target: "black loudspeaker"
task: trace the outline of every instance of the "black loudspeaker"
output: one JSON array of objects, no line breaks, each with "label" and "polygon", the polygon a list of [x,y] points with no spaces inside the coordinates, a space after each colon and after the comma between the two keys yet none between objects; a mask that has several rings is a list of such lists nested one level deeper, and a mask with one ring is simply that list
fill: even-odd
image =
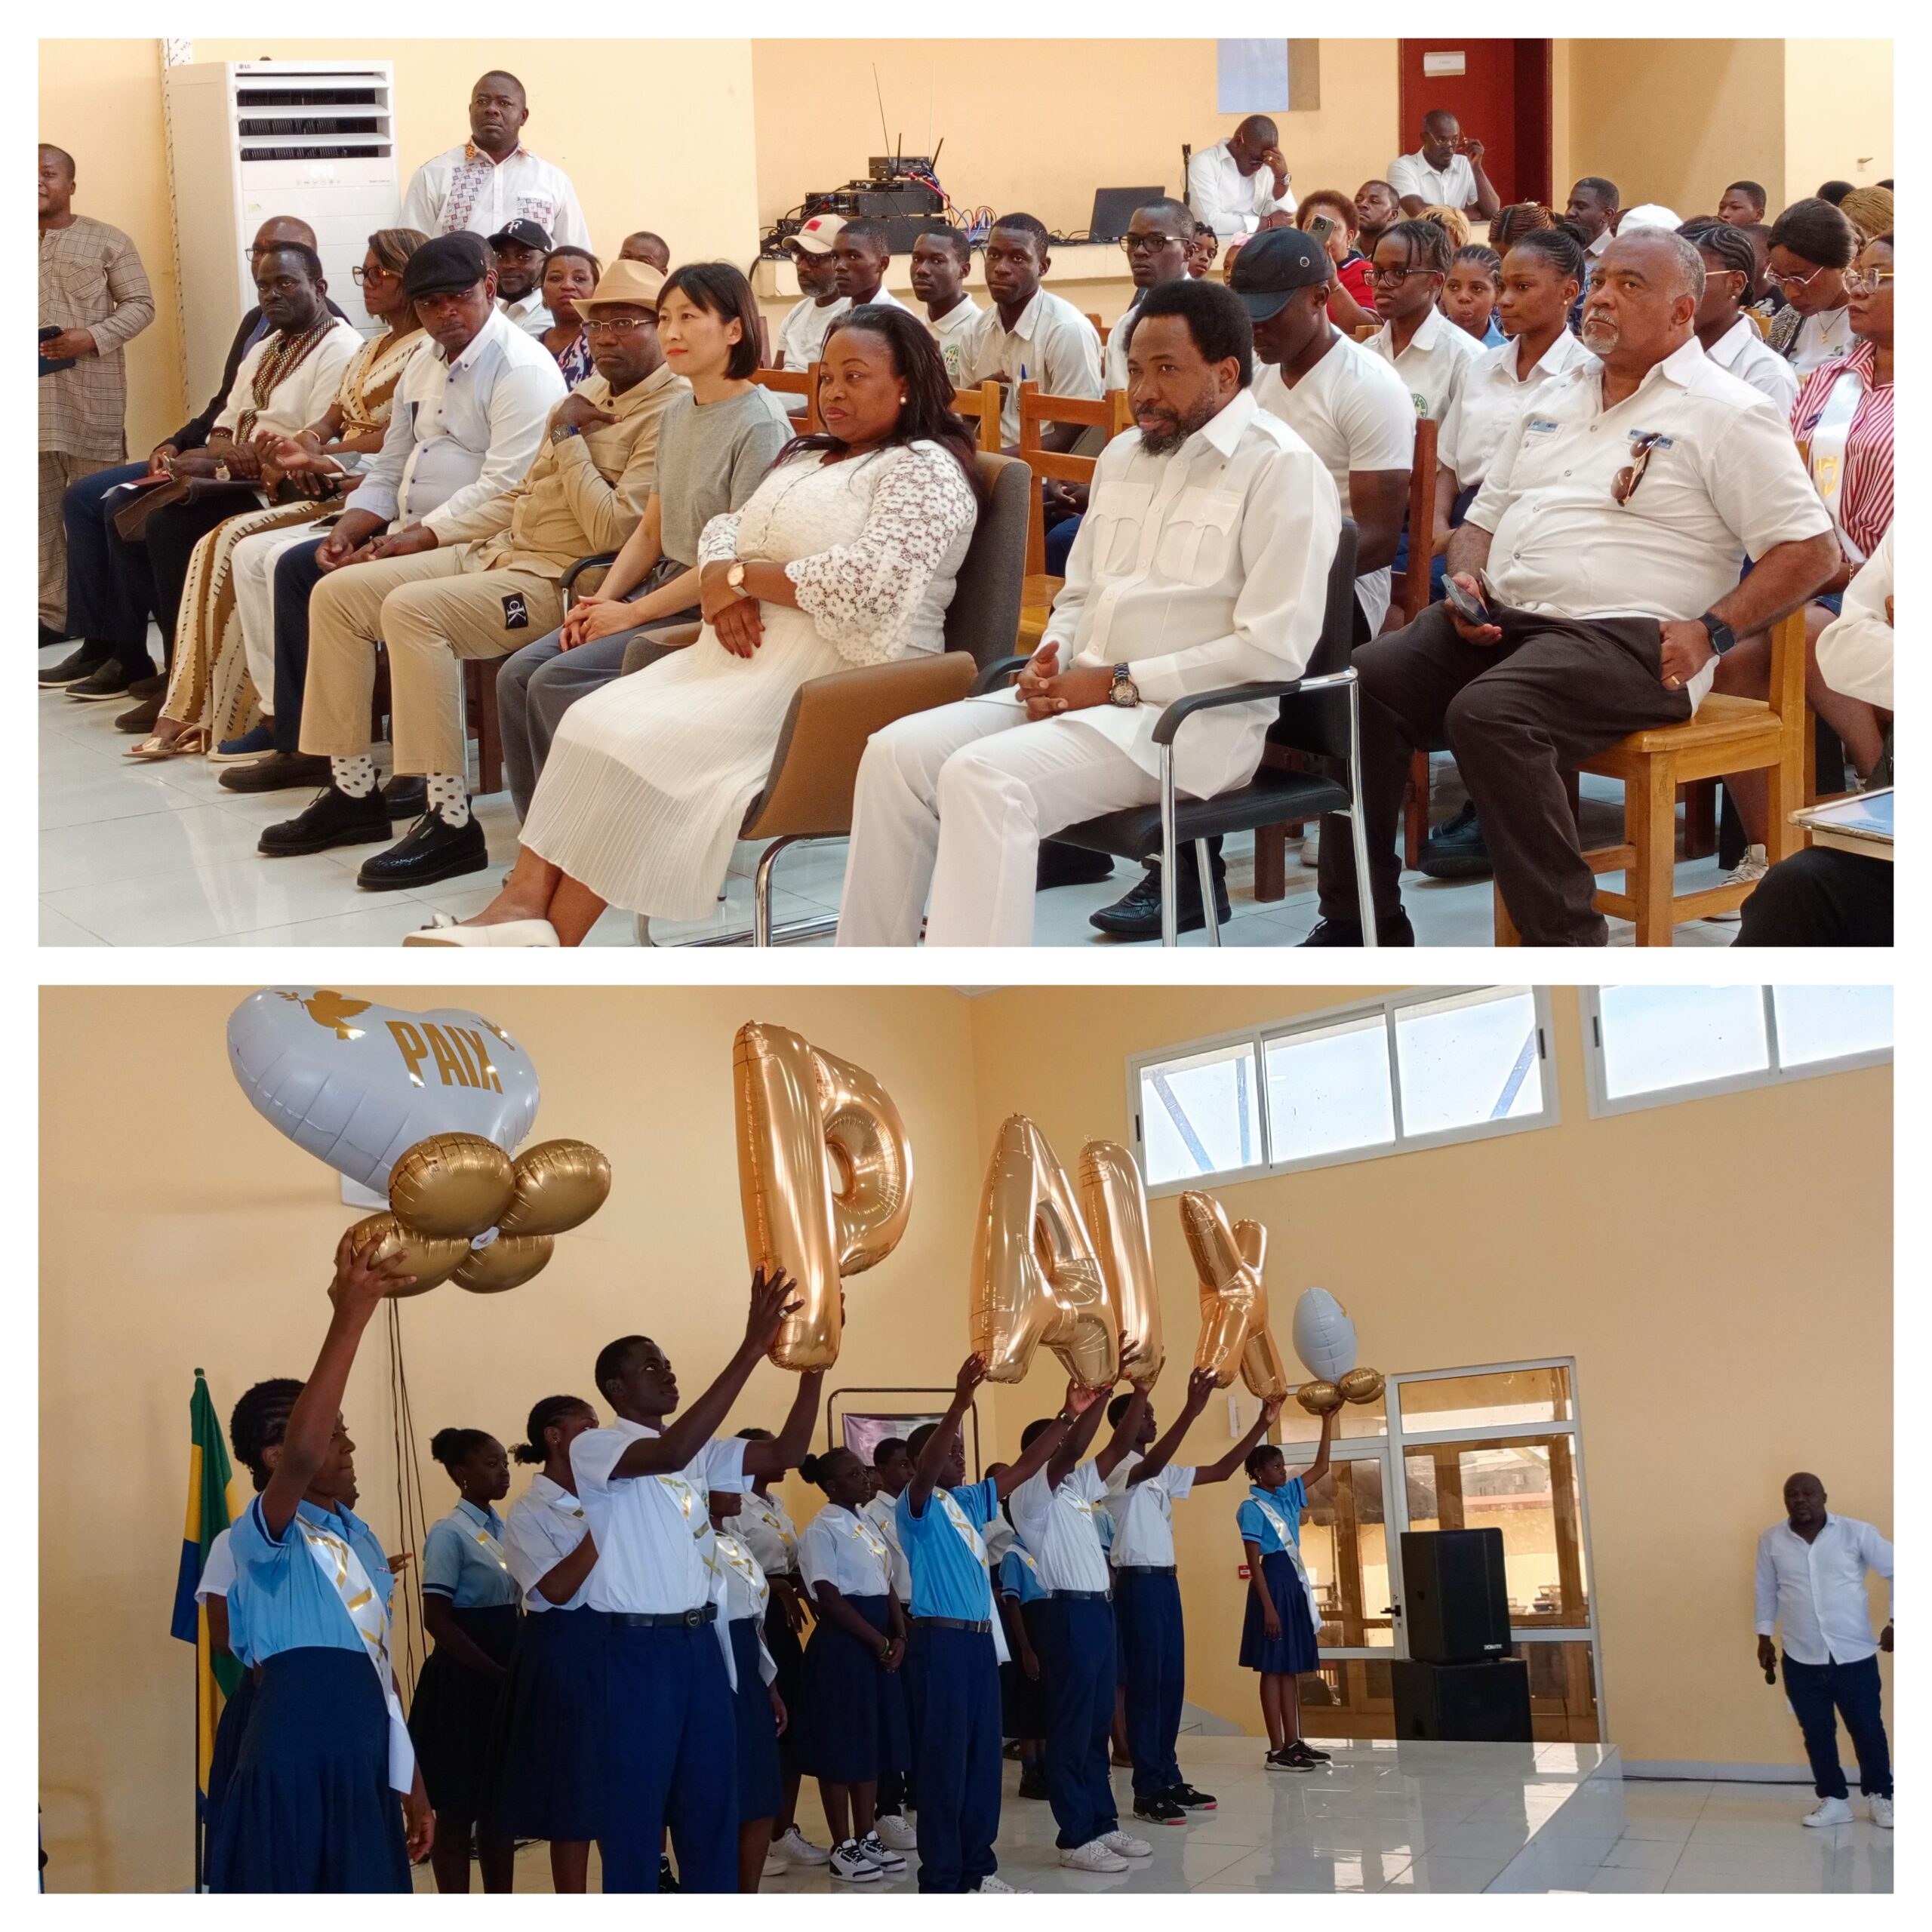
[{"label": "black loudspeaker", "polygon": [[1410,1655],[1418,1660],[1451,1663],[1506,1657],[1511,1649],[1503,1534],[1497,1528],[1402,1533],[1401,1540],[1404,1617]]},{"label": "black loudspeaker", "polygon": [[1481,1662],[1446,1663],[1412,1660],[1391,1663],[1397,1739],[1425,1739],[1440,1740],[1530,1743],[1532,1734],[1527,1664],[1519,1659],[1505,1658]]}]

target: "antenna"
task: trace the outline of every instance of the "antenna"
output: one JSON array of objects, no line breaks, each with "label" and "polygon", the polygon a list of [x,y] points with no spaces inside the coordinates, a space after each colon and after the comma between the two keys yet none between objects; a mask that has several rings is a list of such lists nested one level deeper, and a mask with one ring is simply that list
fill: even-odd
[{"label": "antenna", "polygon": [[875,88],[881,115],[882,140],[888,143],[889,152],[890,135],[887,128],[882,99],[882,90],[880,86],[875,61],[872,65]]}]

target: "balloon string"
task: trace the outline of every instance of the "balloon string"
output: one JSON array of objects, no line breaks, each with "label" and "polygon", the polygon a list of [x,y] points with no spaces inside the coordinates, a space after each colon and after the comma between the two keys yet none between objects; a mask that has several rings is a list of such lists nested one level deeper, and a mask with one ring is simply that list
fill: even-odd
[{"label": "balloon string", "polygon": [[420,1582],[421,1554],[426,1526],[418,1460],[415,1453],[415,1433],[402,1352],[399,1304],[392,1298],[388,1309],[392,1448],[395,1460],[397,1517],[404,1548],[415,1552],[417,1559],[406,1572],[400,1595],[402,1644],[398,1647],[398,1660],[405,1663],[409,1687],[413,1686],[426,1653],[422,1623]]}]

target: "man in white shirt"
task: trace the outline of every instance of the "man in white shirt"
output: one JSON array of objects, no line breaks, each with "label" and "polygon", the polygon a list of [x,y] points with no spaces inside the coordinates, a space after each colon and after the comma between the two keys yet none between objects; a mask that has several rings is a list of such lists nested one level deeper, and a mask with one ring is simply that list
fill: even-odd
[{"label": "man in white shirt", "polygon": [[831,258],[838,300],[828,312],[827,335],[849,309],[868,304],[881,303],[904,309],[906,305],[884,285],[891,260],[890,231],[883,220],[860,217],[846,220],[832,242]]},{"label": "man in white shirt", "polygon": [[[837,285],[837,265],[832,254],[833,245],[845,223],[840,216],[827,214],[811,217],[784,245],[792,256],[801,298],[786,315],[779,329],[774,366],[789,371],[805,372],[817,361],[833,320],[845,306]],[[784,398],[788,411],[800,417],[809,413],[807,398],[788,394]]]},{"label": "man in white shirt", "polygon": [[[1444,603],[1355,654],[1362,691],[1361,779],[1379,931],[1383,943],[1414,943],[1401,901],[1397,820],[1414,752],[1453,750],[1482,825],[1499,891],[1526,944],[1606,945],[1608,934],[1568,807],[1564,774],[1632,731],[1687,720],[1714,679],[1717,654],[1803,605],[1837,570],[1835,537],[1785,426],[1754,392],[1708,362],[1692,332],[1704,273],[1697,249],[1674,232],[1649,229],[1614,242],[1602,258],[1585,307],[1582,340],[1598,361],[1576,368],[1540,390],[1503,447],[1447,555],[1450,578],[1486,605],[1488,622],[1470,623]],[[1305,945],[1359,944],[1352,855],[1343,835],[1321,841],[1321,921]]]},{"label": "man in white shirt", "polygon": [[[1101,346],[1097,331],[1081,312],[1041,285],[1051,264],[1048,230],[1037,218],[1023,213],[998,217],[989,232],[984,249],[984,269],[992,306],[974,322],[962,354],[970,384],[997,379],[1006,389],[1001,425],[1002,441],[1009,451],[1017,447],[1020,436],[1019,384],[1035,380],[1044,394],[1097,399],[1103,392]],[[1065,451],[1081,433],[1078,426],[1051,426],[1042,435],[1047,448]]]},{"label": "man in white shirt", "polygon": [[1374,301],[1384,325],[1365,346],[1392,365],[1413,397],[1417,415],[1440,422],[1447,411],[1464,371],[1483,352],[1481,343],[1443,315],[1437,305],[1451,263],[1452,248],[1447,231],[1436,223],[1413,219],[1398,221],[1383,233],[1376,243],[1373,257]]},{"label": "man in white shirt", "polygon": [[1683,231],[1700,252],[1706,269],[1706,292],[1697,312],[1695,330],[1700,345],[1712,360],[1763,395],[1787,420],[1798,395],[1800,380],[1792,364],[1771,349],[1744,309],[1756,295],[1756,252],[1750,237],[1739,228],[1719,223],[1692,226]]},{"label": "man in white shirt", "polygon": [[1755,1604],[1758,1663],[1771,1682],[1780,1660],[1772,1632],[1782,1626],[1783,1686],[1803,1734],[1820,1804],[1802,1822],[1818,1829],[1848,1824],[1854,1819],[1840,1759],[1835,1710],[1842,1714],[1859,1764],[1861,1788],[1875,1826],[1893,1828],[1893,1778],[1881,1712],[1878,1651],[1894,1649],[1891,1616],[1874,1643],[1866,1578],[1868,1571],[1891,1583],[1894,1565],[1891,1545],[1869,1523],[1826,1513],[1826,1495],[1817,1476],[1802,1472],[1789,1477],[1783,1490],[1787,1519],[1762,1533],[1757,1547]]},{"label": "man in white shirt", "polygon": [[[929,944],[1026,945],[1032,937],[1038,843],[1066,825],[1158,798],[1161,756],[1153,735],[1164,706],[1188,693],[1300,674],[1318,640],[1341,518],[1336,489],[1318,457],[1285,424],[1260,411],[1252,394],[1252,332],[1240,299],[1220,285],[1188,278],[1148,291],[1129,346],[1130,391],[1139,430],[1115,438],[1100,457],[1088,509],[1044,637],[1016,687],[901,718],[870,739],[857,778],[839,943],[913,944],[930,889]],[[1266,700],[1211,708],[1190,721],[1173,746],[1177,786],[1188,797],[1210,798],[1251,777],[1277,706]]]},{"label": "man in white shirt", "polygon": [[1106,390],[1127,388],[1127,340],[1140,301],[1149,289],[1189,275],[1194,220],[1191,210],[1180,202],[1163,198],[1134,211],[1122,241],[1135,291],[1131,303],[1113,325],[1103,349],[1103,372]]},{"label": "man in white shirt", "polygon": [[1487,222],[1500,209],[1500,197],[1481,168],[1484,145],[1478,138],[1463,139],[1457,115],[1440,109],[1425,114],[1418,151],[1399,157],[1390,164],[1389,181],[1396,189],[1403,212],[1417,217],[1429,206],[1446,206]]},{"label": "man in white shirt", "polygon": [[529,116],[525,89],[515,76],[495,70],[482,76],[474,86],[469,104],[470,140],[426,162],[412,177],[403,199],[401,223],[432,236],[468,230],[484,236],[498,232],[512,219],[533,220],[558,242],[589,249],[590,234],[569,176],[521,146],[519,135]]},{"label": "man in white shirt", "polygon": [[601,1350],[594,1369],[598,1392],[616,1413],[613,1426],[581,1433],[570,1444],[572,1471],[598,1558],[588,1583],[586,1604],[604,1617],[611,1721],[603,1758],[608,1823],[598,1833],[605,1892],[656,1893],[662,1842],[667,1826],[682,1891],[724,1894],[737,1890],[738,1831],[733,1705],[711,1589],[709,1491],[743,1491],[757,1477],[780,1475],[799,1463],[807,1448],[823,1377],[817,1371],[802,1374],[786,1424],[773,1441],[718,1437],[728,1411],[798,1303],[792,1281],[782,1274],[755,1275],[744,1339],[715,1380],[680,1414],[677,1380],[665,1353],[647,1337],[624,1336]]},{"label": "man in white shirt", "polygon": [[964,288],[971,264],[971,247],[963,231],[949,227],[917,236],[911,252],[910,276],[915,296],[925,308],[927,325],[940,346],[949,379],[955,388],[965,386],[965,358],[972,325],[984,311]]},{"label": "man in white shirt", "polygon": [[1602,177],[1582,177],[1573,186],[1566,206],[1564,217],[1580,229],[1585,237],[1586,253],[1593,259],[1601,257],[1615,238],[1617,220],[1620,208],[1620,191],[1616,183]]},{"label": "man in white shirt", "polygon": [[497,267],[498,307],[506,318],[529,334],[541,337],[551,326],[552,320],[544,303],[541,285],[546,261],[553,245],[546,229],[533,220],[518,217],[488,238]]},{"label": "man in white shirt", "polygon": [[1192,210],[1223,239],[1252,234],[1278,214],[1291,220],[1294,208],[1287,166],[1280,149],[1276,124],[1263,115],[1249,115],[1226,140],[1196,152],[1188,167],[1187,200]]}]

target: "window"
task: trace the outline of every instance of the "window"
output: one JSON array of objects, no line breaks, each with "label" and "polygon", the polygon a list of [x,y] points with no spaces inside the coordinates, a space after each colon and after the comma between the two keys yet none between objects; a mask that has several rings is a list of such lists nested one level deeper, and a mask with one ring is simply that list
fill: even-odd
[{"label": "window", "polygon": [[1546,995],[1526,986],[1420,991],[1386,997],[1130,1062],[1131,1100],[1147,1186],[1158,1192],[1220,1180],[1365,1158],[1552,1124],[1557,1118],[1555,1083],[1549,1060]]},{"label": "window", "polygon": [[1580,989],[1592,1112],[1598,1115],[1891,1061],[1894,998],[1891,987],[1648,986]]}]

